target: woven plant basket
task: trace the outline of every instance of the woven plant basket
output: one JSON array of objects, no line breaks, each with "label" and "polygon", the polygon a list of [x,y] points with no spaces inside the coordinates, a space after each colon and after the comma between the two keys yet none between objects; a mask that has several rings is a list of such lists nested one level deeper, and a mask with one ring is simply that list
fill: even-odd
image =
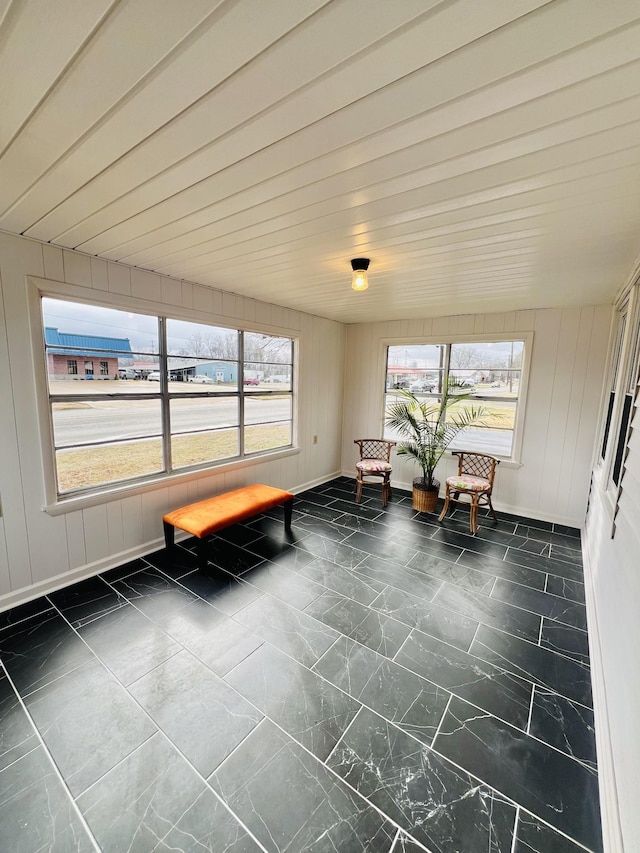
[{"label": "woven plant basket", "polygon": [[425,484],[423,478],[419,477],[413,480],[412,507],[419,512],[425,512],[434,513],[436,509],[439,492],[439,482],[434,480],[432,489],[428,489]]}]

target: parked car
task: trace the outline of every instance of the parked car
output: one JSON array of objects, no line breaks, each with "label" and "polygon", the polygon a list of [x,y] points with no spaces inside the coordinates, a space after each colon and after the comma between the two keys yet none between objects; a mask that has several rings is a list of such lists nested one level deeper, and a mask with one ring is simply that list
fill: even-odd
[{"label": "parked car", "polygon": [[155,381],[160,382],[161,375],[159,371],[154,371],[150,373],[149,373],[147,377],[148,381]]},{"label": "parked car", "polygon": [[189,377],[188,381],[192,383],[207,384],[215,384],[214,379],[207,375],[203,374],[196,374],[196,375]]},{"label": "parked car", "polygon": [[413,393],[432,393],[434,390],[434,385],[428,382],[422,381],[414,382],[409,386],[409,391]]},{"label": "parked car", "polygon": [[255,386],[259,385],[259,379],[251,377],[247,377],[243,379],[243,385],[246,385]]},{"label": "parked car", "polygon": [[120,379],[130,380],[128,379],[134,380],[138,379],[138,375],[135,369],[131,368],[120,368],[118,372]]}]

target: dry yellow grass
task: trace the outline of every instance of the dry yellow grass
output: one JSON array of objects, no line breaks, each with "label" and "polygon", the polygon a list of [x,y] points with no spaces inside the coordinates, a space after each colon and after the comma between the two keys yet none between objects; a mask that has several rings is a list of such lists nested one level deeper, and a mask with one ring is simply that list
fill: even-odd
[{"label": "dry yellow grass", "polygon": [[[119,444],[57,451],[58,487],[61,493],[130,479],[162,472],[162,445],[160,439],[150,439]],[[179,469],[202,463],[218,461],[238,456],[237,431],[232,429],[174,437],[172,443],[173,469]],[[245,434],[245,451],[251,453],[287,446],[291,440],[289,429],[286,425],[261,426],[247,428]]]}]

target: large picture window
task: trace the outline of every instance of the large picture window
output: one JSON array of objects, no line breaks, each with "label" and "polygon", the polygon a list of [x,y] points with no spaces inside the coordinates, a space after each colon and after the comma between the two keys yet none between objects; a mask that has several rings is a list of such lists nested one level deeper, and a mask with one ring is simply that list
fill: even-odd
[{"label": "large picture window", "polygon": [[[514,455],[519,421],[519,408],[522,398],[522,383],[525,340],[481,341],[391,345],[387,347],[385,401],[385,411],[403,389],[409,390],[420,398],[431,398],[435,407],[446,381],[472,396],[453,407],[452,412],[458,407],[481,406],[487,412],[481,425],[468,428],[459,434],[452,448],[474,450],[509,459]],[[385,434],[387,438],[394,438],[387,427]]]},{"label": "large picture window", "polygon": [[[66,497],[130,481],[140,481],[188,469],[210,466],[291,446],[293,439],[293,341],[289,338],[225,328],[47,297],[41,298],[50,418],[58,496]],[[70,370],[71,363],[84,365],[82,370]]]}]

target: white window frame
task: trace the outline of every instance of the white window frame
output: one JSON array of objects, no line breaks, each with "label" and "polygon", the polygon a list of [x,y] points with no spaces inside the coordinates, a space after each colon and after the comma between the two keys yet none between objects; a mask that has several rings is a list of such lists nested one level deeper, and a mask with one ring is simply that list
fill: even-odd
[{"label": "white window frame", "polygon": [[509,333],[422,336],[415,338],[388,338],[381,341],[380,361],[382,378],[381,382],[382,394],[381,407],[382,435],[385,428],[385,413],[387,351],[390,346],[409,346],[448,344],[464,344],[520,341],[524,342],[518,399],[511,452],[510,457],[494,454],[507,467],[520,467],[521,459],[530,367],[534,333],[514,331]]},{"label": "white window frame", "polygon": [[[100,292],[77,285],[65,284],[33,276],[26,277],[31,348],[40,440],[44,498],[43,510],[53,516],[154,490],[159,487],[196,479],[298,454],[298,378],[300,343],[298,331],[264,324],[229,322],[228,318],[204,314],[199,311],[123,295]],[[54,443],[49,401],[50,395],[46,359],[41,302],[43,297],[72,301],[96,306],[209,325],[234,331],[269,335],[291,339],[293,368],[291,394],[292,404],[292,442],[290,446],[242,456],[128,481],[107,484],[67,495],[58,495]],[[240,374],[238,385],[238,396],[242,401],[244,391]]]}]

